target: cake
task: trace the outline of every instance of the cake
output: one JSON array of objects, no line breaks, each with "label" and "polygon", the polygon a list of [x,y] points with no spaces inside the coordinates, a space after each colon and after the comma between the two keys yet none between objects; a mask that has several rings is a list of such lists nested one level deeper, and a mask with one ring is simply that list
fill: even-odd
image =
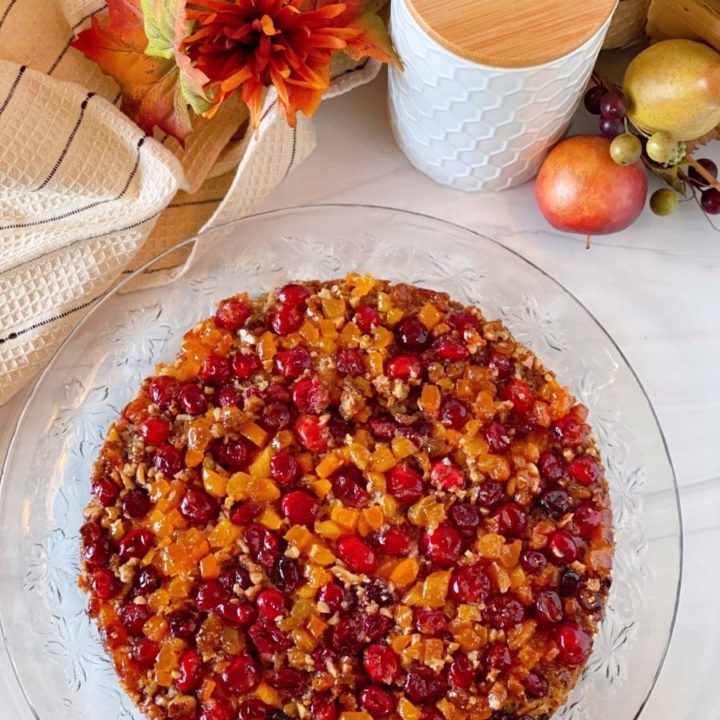
[{"label": "cake", "polygon": [[81,587],[89,594],[89,608],[127,693],[149,720],[374,720],[547,720],[563,704],[587,662],[610,588],[613,547],[609,494],[601,459],[586,421],[587,411],[529,349],[515,341],[503,324],[438,292],[353,274],[332,282],[293,282],[254,300],[243,294],[220,301],[216,314],[187,332],[175,362],[159,366],[112,425],[92,472],[92,495],[81,530]]}]

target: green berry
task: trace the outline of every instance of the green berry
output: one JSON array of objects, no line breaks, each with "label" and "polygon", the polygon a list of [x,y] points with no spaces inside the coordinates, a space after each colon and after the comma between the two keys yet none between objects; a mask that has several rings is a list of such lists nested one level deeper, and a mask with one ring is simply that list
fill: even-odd
[{"label": "green berry", "polygon": [[668,216],[674,213],[679,208],[679,199],[677,193],[667,187],[654,192],[650,200],[650,205],[652,212],[659,216]]},{"label": "green berry", "polygon": [[662,131],[658,131],[648,138],[646,148],[646,152],[649,158],[657,163],[664,165],[675,164],[680,158],[678,158],[680,147],[673,137],[668,132]]},{"label": "green berry", "polygon": [[610,153],[613,160],[617,163],[625,166],[634,164],[642,155],[642,145],[639,139],[631,133],[623,133],[614,138],[610,146]]}]

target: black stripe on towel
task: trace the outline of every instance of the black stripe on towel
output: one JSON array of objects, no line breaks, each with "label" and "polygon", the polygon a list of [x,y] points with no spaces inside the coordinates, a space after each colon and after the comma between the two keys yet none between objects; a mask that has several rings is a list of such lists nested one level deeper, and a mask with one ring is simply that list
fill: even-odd
[{"label": "black stripe on towel", "polygon": [[1,29],[10,12],[15,5],[18,0],[10,0],[10,2],[0,18],[0,27]]},{"label": "black stripe on towel", "polygon": [[2,115],[5,110],[10,102],[19,84],[22,77],[27,69],[27,66],[22,65],[20,68],[18,74],[15,79],[11,87],[8,95],[3,103],[0,107],[0,115]]},{"label": "black stripe on towel", "polygon": [[34,221],[27,223],[20,223],[4,226],[0,226],[0,230],[10,230],[43,225],[68,218],[107,203],[119,200],[124,196],[137,172],[140,161],[140,150],[147,136],[145,136],[138,141],[136,148],[136,157],[134,165],[126,182],[123,188],[115,197],[96,201],[83,207],[72,210],[57,216]]},{"label": "black stripe on towel", "polygon": [[72,27],[73,32],[72,34],[66,43],[63,49],[54,62],[48,71],[47,75],[52,75],[69,50],[70,44],[75,37],[74,31],[79,27],[87,20],[94,15],[101,12],[107,8],[106,4],[101,6],[101,7],[87,14],[75,23]]},{"label": "black stripe on towel", "polygon": [[42,190],[53,178],[63,161],[82,123],[89,100],[96,94],[90,91],[80,105],[80,113],[73,129],[70,134],[62,151],[51,171],[46,178],[34,191]]}]

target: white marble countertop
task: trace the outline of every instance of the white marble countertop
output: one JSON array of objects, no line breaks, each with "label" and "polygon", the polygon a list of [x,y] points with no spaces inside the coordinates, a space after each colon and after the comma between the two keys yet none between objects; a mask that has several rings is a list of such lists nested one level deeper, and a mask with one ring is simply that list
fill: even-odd
[{"label": "white marble countertop", "polygon": [[[670,650],[658,683],[641,717],[656,720],[710,720],[720,717],[720,630],[718,557],[720,550],[720,456],[718,450],[720,423],[720,237],[693,203],[686,203],[675,216],[660,220],[647,211],[632,228],[620,234],[594,239],[592,251],[585,251],[581,239],[552,232],[534,205],[532,184],[496,195],[469,195],[439,187],[413,169],[395,146],[386,120],[384,79],[325,104],[317,115],[319,148],[301,167],[297,168],[259,210],[325,202],[368,203],[418,211],[456,222],[495,238],[548,272],[584,303],[617,342],[647,390],[663,427],[677,474],[685,523],[685,567],[678,619]],[[0,717],[10,720],[30,720],[33,716],[21,697],[4,649],[0,649]],[[26,392],[0,409],[0,458],[4,455]],[[578,130],[589,120],[580,116]]]}]

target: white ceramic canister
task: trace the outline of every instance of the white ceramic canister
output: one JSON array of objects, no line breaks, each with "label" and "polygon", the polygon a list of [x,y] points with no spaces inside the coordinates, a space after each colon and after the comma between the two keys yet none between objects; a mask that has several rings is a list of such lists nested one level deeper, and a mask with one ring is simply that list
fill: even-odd
[{"label": "white ceramic canister", "polygon": [[[396,49],[404,63],[404,71],[391,67],[389,77],[389,105],[392,128],[399,146],[414,165],[437,182],[466,191],[497,191],[529,181],[537,172],[550,147],[564,134],[584,93],[618,0],[535,0],[535,4],[512,0],[444,0],[444,8],[441,0],[392,0],[391,29]],[[482,23],[482,31],[474,32],[462,23]],[[537,9],[538,3],[546,7],[536,16],[521,7]]]}]

